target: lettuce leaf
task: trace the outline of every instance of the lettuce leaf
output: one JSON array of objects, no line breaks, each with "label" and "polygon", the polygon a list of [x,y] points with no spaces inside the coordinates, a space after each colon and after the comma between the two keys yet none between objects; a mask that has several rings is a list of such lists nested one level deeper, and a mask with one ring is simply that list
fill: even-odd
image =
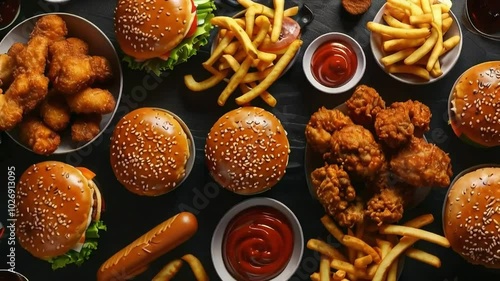
[{"label": "lettuce leaf", "polygon": [[155,75],[160,76],[162,72],[174,69],[175,66],[186,61],[192,56],[196,54],[200,47],[208,44],[210,33],[213,27],[210,22],[210,21],[214,16],[213,12],[216,8],[214,0],[194,0],[194,2],[197,7],[198,26],[193,36],[186,38],[179,44],[175,48],[171,50],[169,58],[166,60],[158,58],[149,59],[144,61],[136,61],[133,57],[126,55],[124,56],[123,61],[127,62],[129,68],[136,70],[143,70],[154,73]]},{"label": "lettuce leaf", "polygon": [[92,252],[97,249],[98,244],[97,240],[99,237],[99,230],[107,231],[107,228],[102,221],[91,222],[85,234],[85,241],[82,248],[80,252],[73,250],[68,251],[66,254],[58,256],[47,261],[52,264],[52,269],[55,270],[62,268],[69,264],[73,264],[80,265],[90,258]]}]

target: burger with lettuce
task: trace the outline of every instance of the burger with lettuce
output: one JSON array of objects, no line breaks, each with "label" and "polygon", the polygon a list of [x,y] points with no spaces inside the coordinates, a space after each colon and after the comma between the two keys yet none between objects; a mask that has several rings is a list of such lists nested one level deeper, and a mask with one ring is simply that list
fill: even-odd
[{"label": "burger with lettuce", "polygon": [[116,39],[121,49],[126,55],[124,59],[132,69],[137,69],[149,71],[159,75],[164,71],[172,70],[176,65],[186,61],[190,57],[196,53],[200,47],[207,44],[212,26],[209,21],[214,15],[215,5],[214,0],[158,0],[154,1],[138,0],[119,0],[116,6],[114,24]]},{"label": "burger with lettuce", "polygon": [[103,209],[103,201],[99,190],[93,180],[96,174],[85,168],[77,168],[62,162],[54,161],[45,161],[31,166],[22,174],[16,188],[16,235],[21,246],[35,257],[45,260],[52,264],[52,269],[62,268],[69,264],[80,265],[90,258],[92,252],[97,249],[97,242],[100,230],[107,230],[101,219],[101,213]]}]

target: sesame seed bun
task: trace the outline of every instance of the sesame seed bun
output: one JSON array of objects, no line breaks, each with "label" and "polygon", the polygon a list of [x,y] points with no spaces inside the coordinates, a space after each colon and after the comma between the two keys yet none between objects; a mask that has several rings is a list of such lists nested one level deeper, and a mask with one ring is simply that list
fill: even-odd
[{"label": "sesame seed bun", "polygon": [[73,166],[58,161],[47,161],[32,165],[22,174],[17,185],[16,201],[17,209],[16,235],[21,246],[34,256],[43,259],[49,259],[66,253],[78,242],[90,224],[93,201],[93,191],[84,175]]},{"label": "sesame seed bun", "polygon": [[115,10],[115,17],[114,24],[116,37],[121,49],[128,55],[140,60],[144,60],[157,57],[164,55],[179,44],[184,39],[195,19],[196,11],[191,0],[148,1],[138,0],[119,0]]},{"label": "sesame seed bun", "polygon": [[139,195],[156,196],[164,194],[172,190],[182,182],[187,175],[186,165],[191,155],[190,150],[191,143],[179,121],[167,111],[157,108],[144,107],[134,110],[123,117],[117,124],[111,137],[110,158],[112,168],[116,177],[121,184],[130,191]]},{"label": "sesame seed bun", "polygon": [[482,265],[489,268],[500,268],[500,260],[498,256],[500,249],[499,225],[500,219],[500,167],[484,167],[482,168],[475,168],[465,172],[463,175],[459,175],[449,189],[443,212],[443,221],[444,233],[446,237],[450,242],[452,249],[459,254],[470,263]]},{"label": "sesame seed bun", "polygon": [[500,82],[500,61],[491,61],[476,65],[470,68],[461,75],[455,84],[450,97],[450,119],[452,127],[456,135],[481,146],[490,147],[500,145],[500,89],[498,86]]},{"label": "sesame seed bun", "polygon": [[205,149],[205,158],[208,169],[213,178],[223,187],[238,194],[249,195],[265,191],[275,185],[284,175],[288,162],[290,150],[286,132],[281,123],[274,115],[263,109],[256,107],[241,107],[225,114],[213,125],[207,137]]}]

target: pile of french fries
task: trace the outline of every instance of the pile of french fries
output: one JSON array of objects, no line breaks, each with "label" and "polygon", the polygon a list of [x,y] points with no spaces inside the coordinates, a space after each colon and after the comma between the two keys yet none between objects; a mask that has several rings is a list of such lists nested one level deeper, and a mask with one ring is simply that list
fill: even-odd
[{"label": "pile of french fries", "polygon": [[279,40],[284,17],[292,17],[298,13],[298,6],[284,10],[284,0],[274,0],[274,9],[249,0],[237,0],[246,10],[243,18],[235,18],[224,16],[218,16],[211,19],[212,24],[220,28],[216,37],[218,41],[210,56],[202,65],[212,76],[202,81],[196,81],[191,74],[185,76],[184,81],[188,89],[195,91],[202,91],[210,88],[225,80],[227,84],[217,101],[220,106],[224,105],[232,93],[238,88],[243,94],[235,99],[238,105],[245,105],[259,96],[269,105],[274,107],[277,101],[267,90],[281,75],[295,56],[302,44],[300,38],[293,41],[285,50],[278,53],[266,52],[259,50],[259,46],[266,40],[275,42]]},{"label": "pile of french fries", "polygon": [[367,27],[371,32],[379,34],[382,40],[382,44],[381,48],[386,55],[379,59],[389,73],[402,73],[411,74],[421,78],[427,81],[434,77],[440,77],[443,73],[441,64],[439,59],[446,53],[460,43],[460,35],[449,36],[444,40],[445,35],[453,23],[453,19],[450,15],[450,6],[442,3],[434,3],[434,0],[387,0],[384,9],[383,19],[385,24],[375,22],[371,21],[367,23]]},{"label": "pile of french fries", "polygon": [[324,215],[320,220],[328,231],[342,246],[338,248],[320,239],[308,239],[307,248],[318,252],[321,256],[320,260],[319,271],[314,273],[309,277],[314,281],[350,281],[361,280],[384,281],[397,281],[398,268],[401,264],[400,259],[405,256],[428,264],[438,268],[442,265],[438,257],[429,253],[412,247],[419,240],[427,241],[445,247],[451,247],[446,237],[421,229],[435,220],[432,214],[425,214],[411,220],[402,225],[393,225],[395,224],[377,226],[373,224],[361,223],[352,230],[348,229],[345,234],[328,215]]}]

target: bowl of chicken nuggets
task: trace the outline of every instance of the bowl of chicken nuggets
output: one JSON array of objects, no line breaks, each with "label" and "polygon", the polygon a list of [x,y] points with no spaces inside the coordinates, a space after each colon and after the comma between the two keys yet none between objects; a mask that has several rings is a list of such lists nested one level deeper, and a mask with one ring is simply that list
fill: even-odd
[{"label": "bowl of chicken nuggets", "polygon": [[20,23],[7,34],[0,43],[0,86],[2,94],[0,96],[0,131],[5,131],[16,143],[37,154],[45,155],[71,153],[88,145],[101,135],[110,123],[117,109],[121,96],[123,84],[121,64],[115,49],[105,34],[96,26],[89,21],[76,15],[65,13],[52,13],[34,16]]},{"label": "bowl of chicken nuggets", "polygon": [[387,104],[375,89],[366,85],[358,85],[348,100],[341,106],[330,109],[322,107],[312,114],[305,130],[306,141],[305,166],[307,182],[312,196],[322,204],[328,214],[342,227],[352,227],[362,221],[370,220],[378,225],[398,222],[403,216],[404,210],[415,206],[424,200],[432,187],[448,187],[452,173],[451,162],[448,154],[435,145],[427,142],[424,135],[430,129],[431,111],[426,105],[418,101],[410,100]]}]

